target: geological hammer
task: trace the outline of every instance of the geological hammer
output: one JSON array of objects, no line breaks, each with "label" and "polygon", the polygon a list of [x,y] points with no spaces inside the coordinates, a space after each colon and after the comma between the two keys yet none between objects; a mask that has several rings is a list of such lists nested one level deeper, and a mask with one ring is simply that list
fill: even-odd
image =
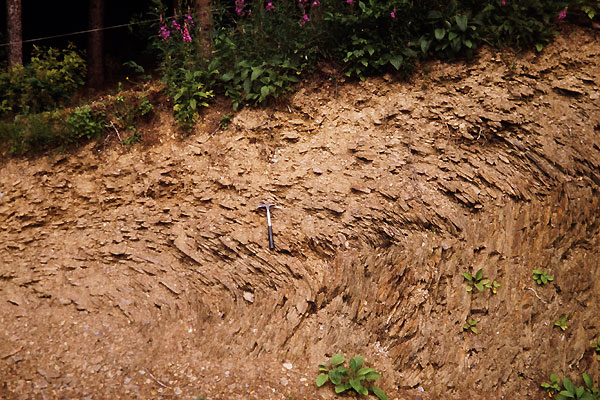
[{"label": "geological hammer", "polygon": [[272,203],[263,203],[265,204],[260,204],[259,203],[258,208],[265,208],[266,210],[268,229],[269,250],[273,250],[274,248],[274,244],[273,240],[272,227],[271,220],[270,207],[272,207],[275,205]]}]

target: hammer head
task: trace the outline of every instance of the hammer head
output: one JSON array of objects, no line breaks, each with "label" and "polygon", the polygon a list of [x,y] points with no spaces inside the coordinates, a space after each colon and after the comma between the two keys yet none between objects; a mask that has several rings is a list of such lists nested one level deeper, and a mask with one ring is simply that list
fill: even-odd
[{"label": "hammer head", "polygon": [[262,203],[258,205],[258,208],[264,208],[268,210],[276,204],[273,203]]}]

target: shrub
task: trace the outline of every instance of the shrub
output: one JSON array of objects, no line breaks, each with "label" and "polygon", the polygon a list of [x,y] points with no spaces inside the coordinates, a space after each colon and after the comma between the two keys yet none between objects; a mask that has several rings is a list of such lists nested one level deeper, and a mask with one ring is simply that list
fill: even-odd
[{"label": "shrub", "polygon": [[101,133],[106,129],[106,124],[104,112],[95,111],[89,106],[84,106],[76,109],[71,114],[66,120],[66,124],[69,134],[69,138],[66,140],[73,142],[83,139],[94,139],[100,137]]},{"label": "shrub", "polygon": [[83,85],[86,71],[85,62],[73,45],[69,45],[67,49],[45,48],[34,47],[31,61],[28,65],[15,67],[0,73],[0,97],[2,101],[0,105],[0,116],[36,113],[53,109],[67,103],[77,88]]}]

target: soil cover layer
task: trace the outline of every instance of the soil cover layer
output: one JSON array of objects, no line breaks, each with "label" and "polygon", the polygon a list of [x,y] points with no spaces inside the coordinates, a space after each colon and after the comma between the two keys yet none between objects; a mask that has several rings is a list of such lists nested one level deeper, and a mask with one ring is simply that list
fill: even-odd
[{"label": "soil cover layer", "polygon": [[[98,148],[94,143],[71,154],[51,154],[31,159],[5,159],[0,167],[0,393],[2,399],[106,398],[309,399],[337,399],[331,385],[316,389],[317,366],[338,352],[362,356],[383,375],[377,382],[392,399],[489,398],[533,399],[547,396],[538,386],[553,372],[577,380],[586,370],[598,383],[600,367],[589,343],[600,334],[600,168],[600,46],[597,32],[578,30],[561,35],[540,54],[510,55],[484,49],[473,63],[430,63],[407,82],[385,77],[340,84],[327,79],[303,86],[283,107],[241,110],[225,131],[202,129],[182,141],[169,139],[173,130],[165,113],[156,133],[163,142],[152,146]],[[467,293],[463,272],[482,268],[485,277],[500,283],[497,293]],[[260,202],[273,202],[274,252],[268,249],[265,212],[256,209]],[[532,279],[532,269],[544,269],[555,281],[539,287]],[[463,331],[464,322],[477,319],[478,334]],[[569,320],[564,331],[552,325],[564,315]]]}]

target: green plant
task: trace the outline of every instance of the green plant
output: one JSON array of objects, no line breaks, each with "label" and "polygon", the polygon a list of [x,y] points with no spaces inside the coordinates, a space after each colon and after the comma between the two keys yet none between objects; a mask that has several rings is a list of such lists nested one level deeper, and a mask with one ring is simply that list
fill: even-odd
[{"label": "green plant", "polygon": [[45,48],[34,46],[30,63],[24,66],[18,66],[0,73],[0,98],[2,99],[0,107],[0,116],[20,114],[32,114],[54,109],[66,103],[77,89],[85,83],[86,66],[85,61],[73,45],[69,45],[67,49]]},{"label": "green plant", "polygon": [[153,111],[154,107],[152,103],[150,102],[146,96],[146,95],[141,94],[139,98],[140,102],[140,104],[138,108],[139,113],[141,116],[145,116],[149,114]]},{"label": "green plant", "polygon": [[568,1],[558,0],[524,0],[520,1],[488,1],[482,12],[482,26],[484,30],[483,34],[486,42],[513,47],[517,49],[533,45],[540,51],[543,46],[555,32],[554,25],[561,11],[568,5]]},{"label": "green plant", "polygon": [[219,125],[219,129],[222,130],[226,130],[230,123],[233,117],[233,113],[227,113],[223,115],[222,115],[220,119]]},{"label": "green plant", "polygon": [[554,322],[554,326],[558,327],[563,331],[565,331],[567,328],[567,317],[565,316],[561,316],[563,317],[559,320]]},{"label": "green plant", "polygon": [[348,390],[352,390],[361,395],[369,395],[369,390],[381,400],[388,400],[387,395],[378,387],[374,385],[365,386],[365,384],[382,376],[372,368],[363,367],[364,361],[363,357],[358,355],[350,360],[350,368],[343,366],[345,359],[344,354],[336,354],[331,358],[329,366],[325,364],[320,364],[319,367],[320,374],[316,377],[316,384],[319,388],[329,381],[335,386],[335,393],[342,393]]},{"label": "green plant", "polygon": [[212,90],[206,90],[203,81],[203,74],[198,71],[185,71],[182,81],[171,88],[170,92],[172,93],[174,105],[173,108],[175,117],[179,124],[185,131],[189,131],[197,121],[199,117],[198,111],[202,107],[206,107],[210,104],[206,101],[214,96]]},{"label": "green plant", "polygon": [[474,286],[479,292],[483,292],[486,288],[490,290],[493,294],[497,294],[497,290],[501,285],[495,281],[491,281],[483,276],[483,271],[484,270],[480,269],[473,275],[468,272],[463,272],[462,274],[465,280],[466,280],[470,283],[467,284],[466,291],[471,292]]},{"label": "green plant", "polygon": [[583,372],[582,377],[584,382],[584,386],[575,386],[573,382],[567,377],[563,378],[562,383],[560,379],[557,375],[553,374],[550,377],[551,382],[549,383],[544,382],[540,385],[551,395],[556,395],[556,400],[565,400],[569,399],[584,400],[596,400],[600,399],[600,389],[593,387],[593,380],[589,374]]},{"label": "green plant", "polygon": [[463,55],[470,59],[473,56],[476,45],[479,41],[479,35],[478,28],[481,24],[478,17],[474,18],[467,12],[459,12],[457,1],[453,0],[442,10],[432,10],[428,13],[426,25],[429,27],[429,32],[421,36],[418,41],[420,49],[424,55],[432,54],[444,58],[453,58]]},{"label": "green plant", "polygon": [[539,269],[534,269],[533,272],[533,278],[535,282],[539,285],[543,285],[554,280],[553,276],[548,275],[548,272],[543,271]]},{"label": "green plant", "polygon": [[66,120],[66,124],[70,135],[70,141],[75,141],[83,138],[88,139],[98,138],[106,128],[105,116],[103,112],[93,110],[91,106],[84,106],[82,107],[76,108]]},{"label": "green plant", "polygon": [[598,338],[593,341],[591,345],[592,349],[593,349],[597,356],[597,358],[600,362],[600,336],[598,336]]},{"label": "green plant", "polygon": [[560,378],[555,374],[551,374],[550,377],[550,383],[544,382],[541,385],[542,388],[550,394],[554,394],[557,393],[561,390]]},{"label": "green plant", "polygon": [[144,67],[138,64],[135,61],[131,60],[130,61],[124,62],[123,65],[125,67],[137,78],[142,80],[146,80],[151,78],[151,76],[150,75],[145,73],[145,71]]},{"label": "green plant", "polygon": [[463,331],[470,331],[473,333],[478,334],[478,329],[476,326],[478,322],[477,320],[469,319],[463,326]]}]

